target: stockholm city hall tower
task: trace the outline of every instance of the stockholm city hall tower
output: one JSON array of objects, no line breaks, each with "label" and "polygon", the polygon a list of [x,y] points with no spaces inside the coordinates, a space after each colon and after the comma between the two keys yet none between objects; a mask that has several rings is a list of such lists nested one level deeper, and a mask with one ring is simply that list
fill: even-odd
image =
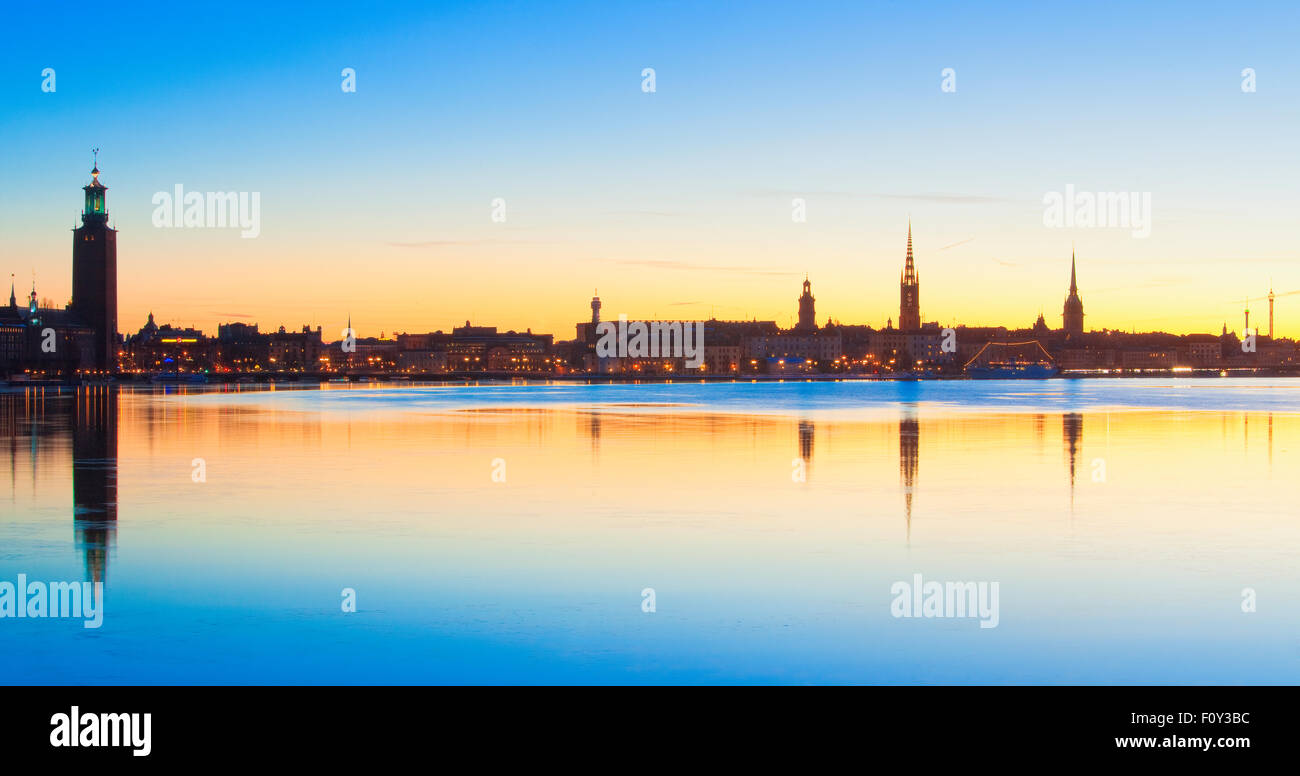
[{"label": "stockholm city hall tower", "polygon": [[109,226],[106,204],[106,186],[100,183],[96,157],[91,183],[83,188],[85,193],[81,227],[74,229],[72,301],[71,308],[78,322],[94,330],[93,368],[100,371],[115,371],[117,356],[117,297],[116,230]]}]

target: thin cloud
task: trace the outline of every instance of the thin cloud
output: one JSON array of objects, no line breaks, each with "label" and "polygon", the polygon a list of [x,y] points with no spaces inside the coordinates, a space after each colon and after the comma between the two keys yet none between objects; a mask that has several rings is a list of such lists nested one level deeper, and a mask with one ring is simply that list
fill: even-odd
[{"label": "thin cloud", "polygon": [[689,271],[722,272],[766,276],[786,277],[797,276],[798,272],[771,270],[751,269],[742,267],[692,264],[676,260],[632,259],[616,259],[607,261],[628,266],[641,266],[659,269]]},{"label": "thin cloud", "polygon": [[[1247,258],[1225,257],[1189,258],[1143,258],[1139,259],[1125,258],[1098,258],[1087,258],[1087,264],[1108,264],[1131,266],[1138,262],[1145,266],[1159,264],[1175,264],[1179,265],[1200,264],[1259,264],[1280,263],[1291,264],[1295,262],[1296,258]],[[1084,264],[1084,259],[1080,257],[1080,264]]]},{"label": "thin cloud", "polygon": [[817,190],[790,190],[768,189],[756,189],[742,192],[743,195],[763,198],[780,197],[795,197],[827,199],[859,199],[868,195],[852,192]]},{"label": "thin cloud", "polygon": [[758,189],[742,192],[748,196],[765,197],[797,197],[827,199],[865,199],[870,198],[919,202],[942,205],[994,204],[1015,202],[1016,200],[985,195],[935,192],[908,193],[888,192],[860,192],[825,190],[803,190]]},{"label": "thin cloud", "polygon": [[[1300,294],[1300,289],[1291,291],[1273,294],[1274,297],[1282,297]],[[1270,297],[1266,296],[1256,297],[1251,298],[1247,301],[1265,301]],[[1236,303],[1243,300],[1238,299],[1236,300],[1232,300],[1232,303]]]},{"label": "thin cloud", "polygon": [[911,202],[922,202],[933,205],[984,205],[1008,203],[1018,201],[1002,197],[993,197],[983,194],[955,194],[944,192],[921,192],[917,193],[841,191],[802,191],[798,189],[750,189],[740,193],[752,197],[802,197],[812,199],[890,199]]},{"label": "thin cloud", "polygon": [[528,245],[543,244],[536,241],[522,240],[478,239],[476,240],[438,240],[411,242],[400,242],[388,241],[384,244],[392,247],[405,248],[446,247],[488,245],[504,245],[508,244],[519,245]]},{"label": "thin cloud", "polygon": [[1189,282],[1184,278],[1169,278],[1165,279],[1159,279],[1116,287],[1108,287],[1092,289],[1087,289],[1085,293],[1092,294],[1098,294],[1138,289],[1157,288],[1162,288],[1172,286],[1183,285]]},{"label": "thin cloud", "polygon": [[972,237],[941,247],[936,252],[947,250],[973,241],[976,237]]},{"label": "thin cloud", "polygon": [[980,204],[1009,203],[1015,201],[1006,198],[977,195],[934,193],[902,194],[891,193],[873,195],[879,198],[897,200],[917,201],[932,204]]}]

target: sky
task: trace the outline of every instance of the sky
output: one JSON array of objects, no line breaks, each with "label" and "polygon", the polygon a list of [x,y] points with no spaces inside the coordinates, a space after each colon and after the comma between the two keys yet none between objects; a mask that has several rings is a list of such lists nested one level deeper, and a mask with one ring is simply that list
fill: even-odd
[{"label": "sky", "polygon": [[[1292,3],[673,3],[315,3],[309,13],[237,1],[217,8],[135,3],[126,8],[12,6],[0,34],[0,271],[62,305],[71,295],[71,240],[96,146],[118,242],[119,329],[134,333],[148,316],[213,332],[220,321],[257,322],[263,330],[309,324],[336,340],[350,317],[360,336],[449,329],[464,322],[571,337],[598,288],[605,316],[794,320],[803,275],[811,279],[819,319],[879,326],[898,315],[898,282],[911,221],[923,318],[947,324],[1029,326],[1040,312],[1058,327],[1074,249],[1088,327],[1184,332],[1242,328],[1243,300],[1277,290],[1277,335],[1300,337],[1300,271],[1295,231],[1300,163],[1300,10]],[[261,233],[249,240],[238,229],[154,226],[156,192],[257,192]],[[1074,191],[1150,194],[1149,236],[1124,227],[1047,226],[1045,196]],[[1267,303],[1251,301],[1252,323],[1263,323]],[[343,91],[343,68],[355,70],[355,92]],[[644,91],[644,69],[654,68],[655,91]],[[1245,68],[1254,69],[1254,91],[1243,90]],[[794,199],[804,201],[805,221],[793,219]]]}]

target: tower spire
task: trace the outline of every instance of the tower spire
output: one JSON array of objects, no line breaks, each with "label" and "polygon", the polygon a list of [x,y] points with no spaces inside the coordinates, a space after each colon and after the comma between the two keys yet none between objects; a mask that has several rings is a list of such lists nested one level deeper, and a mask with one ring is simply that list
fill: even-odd
[{"label": "tower spire", "polygon": [[80,227],[74,229],[73,239],[72,298],[70,306],[78,322],[93,330],[93,353],[87,366],[97,373],[110,374],[116,371],[118,354],[116,233],[109,224],[106,197],[107,187],[99,180],[98,155],[99,148],[95,148],[91,182],[83,187],[84,203]]},{"label": "tower spire", "polygon": [[1072,245],[1071,266],[1071,275],[1069,291],[1063,307],[1063,327],[1066,335],[1081,335],[1083,331],[1084,314],[1082,301],[1078,293],[1075,251]]},{"label": "tower spire", "polygon": [[1274,304],[1275,296],[1271,278],[1268,298],[1269,306],[1269,338],[1272,339],[1274,335]]},{"label": "tower spire", "polygon": [[909,216],[906,259],[900,285],[900,306],[899,329],[903,331],[915,331],[921,328],[919,305],[919,280],[915,271],[911,222]]},{"label": "tower spire", "polygon": [[802,288],[802,292],[798,300],[798,323],[796,330],[803,332],[810,332],[816,330],[815,299],[811,292],[810,281],[806,273]]},{"label": "tower spire", "polygon": [[905,268],[905,281],[914,279],[915,270],[914,269],[913,244],[912,235],[912,226],[909,217],[908,227],[907,246]]}]

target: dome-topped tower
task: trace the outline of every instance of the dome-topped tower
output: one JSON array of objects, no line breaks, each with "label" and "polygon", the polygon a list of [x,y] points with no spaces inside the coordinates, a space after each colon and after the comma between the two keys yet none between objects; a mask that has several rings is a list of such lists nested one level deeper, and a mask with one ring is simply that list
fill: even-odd
[{"label": "dome-topped tower", "polygon": [[813,331],[817,329],[815,318],[815,299],[811,293],[810,282],[806,276],[803,285],[802,293],[798,300],[799,308],[799,316],[797,330],[802,331]]},{"label": "dome-topped tower", "polygon": [[94,149],[95,162],[91,172],[92,182],[83,188],[85,195],[85,205],[82,215],[82,223],[106,223],[108,215],[106,207],[106,193],[107,187],[99,181],[100,170],[97,165],[97,157],[98,149]]}]

